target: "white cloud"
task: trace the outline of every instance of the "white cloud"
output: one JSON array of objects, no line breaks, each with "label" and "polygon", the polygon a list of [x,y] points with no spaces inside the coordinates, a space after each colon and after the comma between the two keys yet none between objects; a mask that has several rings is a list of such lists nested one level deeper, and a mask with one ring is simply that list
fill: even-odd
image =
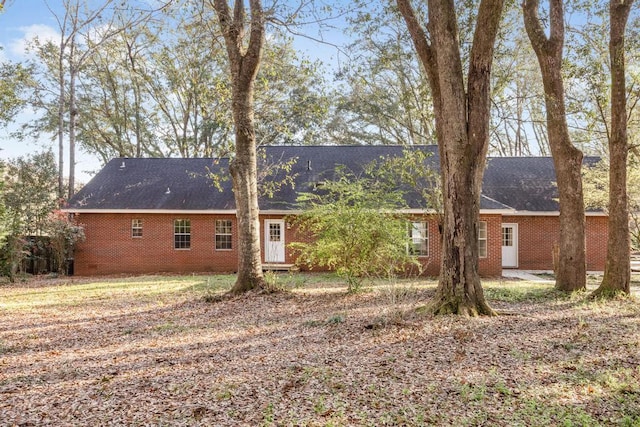
[{"label": "white cloud", "polygon": [[7,47],[9,52],[14,55],[21,58],[27,56],[27,48],[30,42],[37,37],[41,43],[45,43],[48,41],[58,42],[59,38],[59,32],[50,26],[41,24],[36,24],[28,26],[20,27],[19,29],[23,34],[23,38],[15,39],[9,42]]}]

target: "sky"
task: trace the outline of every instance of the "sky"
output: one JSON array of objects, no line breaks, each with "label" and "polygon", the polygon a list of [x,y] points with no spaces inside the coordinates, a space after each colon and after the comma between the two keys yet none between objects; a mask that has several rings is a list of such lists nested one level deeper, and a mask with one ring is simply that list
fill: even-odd
[{"label": "sky", "polygon": [[[58,0],[7,0],[4,10],[0,15],[0,61],[21,61],[29,58],[26,49],[29,41],[36,37],[42,41],[46,40],[59,41],[59,35],[58,24],[52,11],[61,16],[63,12],[62,1]],[[35,153],[51,148],[58,159],[57,143],[55,135],[44,136],[39,140],[20,141],[10,136],[11,131],[17,128],[17,123],[24,123],[37,116],[31,112],[25,112],[16,117],[16,124],[6,129],[0,129],[0,159],[8,159]],[[91,178],[101,167],[101,163],[96,157],[83,153],[79,147],[76,153],[76,183],[83,184],[88,182]],[[68,171],[68,151],[64,153],[65,163],[65,175]]]},{"label": "sky", "polygon": [[[20,61],[27,58],[26,48],[29,40],[37,37],[41,40],[59,40],[58,25],[49,7],[58,15],[62,15],[62,0],[6,0],[4,11],[0,13],[0,61]],[[313,59],[320,59],[329,64],[336,64],[340,53],[332,44],[343,44],[344,36],[340,30],[325,32],[319,36],[316,32],[311,35],[315,38],[321,37],[326,40],[327,44],[318,43],[306,38],[297,38],[294,42],[297,48]],[[44,138],[39,141],[18,141],[10,137],[10,132],[17,127],[13,126],[8,129],[0,129],[0,159],[14,158],[43,150],[52,146],[57,159],[57,140],[52,142],[52,137]],[[78,151],[76,155],[76,180],[81,183],[86,183],[101,166],[98,159]],[[27,112],[22,114],[17,118],[16,122],[22,123],[36,117],[31,113]],[[64,159],[68,158],[67,152]]]},{"label": "sky", "polygon": [[[7,0],[3,11],[0,15],[0,45],[3,49],[0,53],[0,61],[21,61],[27,58],[26,48],[29,40],[37,37],[41,40],[58,40],[57,22],[48,7],[44,0]],[[10,133],[16,126],[5,129],[0,129],[0,158],[4,159],[13,158],[39,152],[58,144],[53,142],[50,137],[45,137],[38,141],[19,141],[10,137]],[[77,176],[76,181],[86,183],[100,166],[99,160],[78,151],[76,166]],[[25,122],[35,117],[34,113],[26,112],[17,117],[16,122]],[[61,8],[61,1],[53,0],[48,4],[58,12]],[[57,151],[54,152],[57,159]]]}]

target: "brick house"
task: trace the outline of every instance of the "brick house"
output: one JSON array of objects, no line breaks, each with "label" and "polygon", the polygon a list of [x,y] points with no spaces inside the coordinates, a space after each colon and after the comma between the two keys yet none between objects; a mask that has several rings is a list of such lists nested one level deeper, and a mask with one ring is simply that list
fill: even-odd
[{"label": "brick house", "polygon": [[[81,275],[128,273],[134,274],[168,272],[234,272],[237,264],[235,203],[228,174],[228,159],[139,159],[119,158],[111,161],[80,191],[69,202],[66,211],[74,214],[85,227],[86,240],[76,247],[74,273]],[[480,273],[484,276],[500,276],[503,268],[516,268],[530,270],[553,270],[553,246],[558,241],[559,215],[553,163],[550,157],[495,157],[487,159],[480,213]],[[310,238],[299,234],[289,219],[299,211],[295,202],[300,191],[313,191],[321,181],[330,178],[339,164],[357,172],[364,165],[383,156],[401,156],[403,148],[398,146],[288,146],[264,148],[263,171],[272,169],[273,173],[263,172],[263,182],[281,182],[285,171],[269,166],[293,160],[291,170],[286,173],[293,178],[294,185],[284,185],[269,197],[264,196],[259,200],[263,263],[269,265],[287,265],[296,262],[286,243]],[[424,213],[417,196],[408,193],[406,214],[413,220],[412,240],[427,275],[437,275],[441,257],[438,226],[435,216]],[[607,216],[601,212],[588,212],[586,216],[587,236],[587,266],[589,270],[604,270],[607,233]],[[426,167],[438,169],[437,147],[413,147],[431,152]],[[584,162],[593,163],[597,158],[586,158]]]}]

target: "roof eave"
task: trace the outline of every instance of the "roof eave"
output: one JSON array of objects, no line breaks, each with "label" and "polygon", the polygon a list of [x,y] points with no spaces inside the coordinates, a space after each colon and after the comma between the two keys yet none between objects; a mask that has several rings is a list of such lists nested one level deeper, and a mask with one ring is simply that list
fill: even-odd
[{"label": "roof eave", "polygon": [[88,209],[80,208],[62,208],[62,212],[78,214],[231,214],[236,215],[236,209],[222,210],[218,209],[202,210],[167,209],[128,209],[124,208],[116,209],[106,209],[92,208]]},{"label": "roof eave", "polygon": [[[518,216],[559,216],[561,212],[557,211],[535,211],[517,210],[505,215]],[[598,211],[587,211],[584,216],[603,217],[609,216],[604,212]]]}]

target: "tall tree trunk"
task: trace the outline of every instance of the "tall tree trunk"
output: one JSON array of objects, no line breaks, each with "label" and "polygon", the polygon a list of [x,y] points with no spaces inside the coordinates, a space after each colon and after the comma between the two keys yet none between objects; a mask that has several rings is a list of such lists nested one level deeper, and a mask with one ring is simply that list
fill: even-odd
[{"label": "tall tree trunk", "polygon": [[429,30],[430,42],[423,27],[418,21],[409,0],[397,0],[398,7],[404,18],[419,56],[428,76],[432,93],[441,166],[441,174],[444,202],[441,270],[436,296],[428,308],[435,314],[453,313],[470,316],[495,314],[485,300],[478,271],[478,229],[481,188],[489,137],[489,86],[494,44],[503,8],[503,0],[484,0],[480,3],[468,70],[467,87],[465,91],[462,63],[458,40],[457,20],[454,2],[450,0],[429,0],[428,5]]},{"label": "tall tree trunk", "polygon": [[235,150],[236,156],[230,165],[230,171],[232,178],[237,210],[239,255],[238,262],[238,278],[232,290],[233,293],[241,293],[262,286],[263,279],[261,257],[259,212],[257,184],[257,159],[254,128],[253,123],[252,93],[245,92],[235,93],[233,103],[233,113],[236,126]]},{"label": "tall tree trunk", "polygon": [[260,0],[250,0],[251,17],[249,41],[243,52],[245,25],[245,13],[243,1],[236,0],[232,16],[231,9],[225,0],[214,0],[213,4],[224,36],[229,60],[232,84],[232,111],[234,120],[236,137],[235,158],[230,165],[230,172],[232,176],[238,223],[238,277],[230,293],[241,293],[264,286],[261,258],[259,212],[257,182],[257,161],[254,119],[254,84],[260,64],[264,39],[264,17]]},{"label": "tall tree trunk", "polygon": [[625,38],[624,34],[633,0],[610,0],[610,40],[609,45],[611,76],[611,134],[609,138],[609,208],[607,254],[604,277],[600,286],[592,296],[612,296],[620,292],[630,295],[630,242],[629,219],[627,188],[627,160],[628,150],[625,69]]},{"label": "tall tree trunk", "polygon": [[[68,198],[71,199],[75,193],[75,160],[76,122],[78,113],[77,109],[75,96],[76,90],[75,84],[78,70],[72,65],[70,66],[69,107],[69,161]],[[70,64],[73,64],[73,56],[75,48],[75,42],[73,42],[70,51]]]},{"label": "tall tree trunk", "polygon": [[574,291],[586,288],[585,217],[581,173],[583,153],[573,146],[570,139],[566,118],[563,80],[561,72],[564,37],[564,19],[562,0],[550,0],[550,36],[546,37],[538,12],[539,0],[525,0],[523,6],[525,27],[539,62],[544,86],[548,137],[554,163],[559,196],[560,214],[559,256],[556,274],[556,288],[565,291]]},{"label": "tall tree trunk", "polygon": [[135,133],[136,137],[135,154],[136,158],[141,158],[142,140],[142,118],[140,112],[141,108],[140,93],[140,89],[137,75],[134,75],[135,82],[134,83],[134,97],[135,119]]},{"label": "tall tree trunk", "polygon": [[59,203],[62,203],[65,196],[64,187],[64,123],[65,101],[64,63],[64,52],[65,46],[63,33],[61,41],[58,62],[58,77],[59,93],[57,117],[58,145],[58,195]]},{"label": "tall tree trunk", "polygon": [[134,46],[135,38],[131,41],[124,39],[127,50],[127,55],[131,65],[132,75],[132,80],[134,99],[134,104],[135,114],[134,116],[135,124],[134,123],[136,139],[135,152],[135,158],[141,158],[142,136],[142,127],[140,109],[141,111],[141,95],[139,77],[140,79],[136,64],[136,57],[133,50]]}]

